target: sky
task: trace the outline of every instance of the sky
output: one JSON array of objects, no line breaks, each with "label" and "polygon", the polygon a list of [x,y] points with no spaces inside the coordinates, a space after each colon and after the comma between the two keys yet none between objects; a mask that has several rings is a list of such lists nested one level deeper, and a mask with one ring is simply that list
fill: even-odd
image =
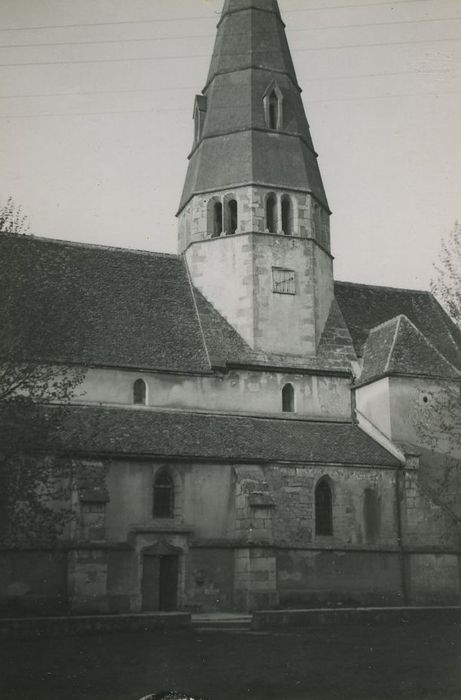
[{"label": "sky", "polygon": [[[0,204],[11,195],[28,216],[31,234],[96,244],[176,253],[176,212],[185,176],[193,132],[192,112],[194,97],[204,87],[222,0],[0,0]],[[327,195],[333,212],[331,227],[336,279],[412,288],[428,288],[441,243],[461,214],[461,0],[279,0]]]}]

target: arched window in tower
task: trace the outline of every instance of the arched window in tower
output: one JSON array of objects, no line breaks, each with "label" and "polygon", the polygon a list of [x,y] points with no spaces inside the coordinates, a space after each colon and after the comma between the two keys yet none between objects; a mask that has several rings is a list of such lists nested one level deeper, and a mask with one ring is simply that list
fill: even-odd
[{"label": "arched window in tower", "polygon": [[145,381],[142,379],[137,379],[133,385],[133,404],[138,405],[146,405],[147,399],[147,387]]},{"label": "arched window in tower", "polygon": [[153,491],[153,518],[174,518],[174,485],[172,477],[168,470],[162,469],[156,477],[154,482]]},{"label": "arched window in tower", "polygon": [[323,478],[318,483],[315,490],[315,534],[320,535],[331,536],[333,532],[332,493],[330,486],[327,479]]},{"label": "arched window in tower", "polygon": [[282,412],[295,412],[294,389],[292,383],[288,383],[283,386],[282,392]]},{"label": "arched window in tower", "polygon": [[276,233],[276,210],[277,206],[276,197],[274,194],[268,194],[266,201],[266,229],[271,233]]},{"label": "arched window in tower", "polygon": [[282,226],[282,230],[285,235],[292,235],[293,231],[293,227],[292,204],[289,195],[283,195],[281,203]]},{"label": "arched window in tower", "polygon": [[223,220],[222,222],[223,215],[223,211],[222,202],[216,201],[213,208],[213,232],[212,237],[217,237],[221,235],[223,230]]},{"label": "arched window in tower", "polygon": [[233,234],[237,231],[238,225],[238,207],[236,199],[231,199],[227,201],[226,224],[226,234]]},{"label": "arched window in tower", "polygon": [[272,130],[282,129],[283,120],[283,94],[275,81],[272,82],[267,89],[264,95],[264,103],[265,119],[267,127]]}]

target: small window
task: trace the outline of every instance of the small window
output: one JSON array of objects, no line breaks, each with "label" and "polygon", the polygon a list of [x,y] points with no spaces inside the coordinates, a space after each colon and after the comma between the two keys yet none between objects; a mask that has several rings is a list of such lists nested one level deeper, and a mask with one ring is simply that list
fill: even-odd
[{"label": "small window", "polygon": [[147,391],[146,383],[141,378],[135,381],[133,388],[133,403],[136,405],[146,405],[146,401]]},{"label": "small window", "polygon": [[83,502],[81,508],[83,513],[98,514],[104,514],[106,505],[104,502]]},{"label": "small window", "polygon": [[223,212],[222,202],[215,202],[213,210],[213,237],[217,237],[221,235],[223,230],[223,224],[222,220]]},{"label": "small window", "polygon": [[294,389],[292,384],[288,383],[283,387],[282,392],[282,412],[294,412],[295,408],[294,401]]},{"label": "small window", "polygon": [[233,234],[237,231],[238,223],[238,207],[237,202],[234,198],[227,201],[227,219],[226,232],[229,234]]},{"label": "small window", "polygon": [[273,293],[294,295],[296,294],[295,273],[293,270],[278,268],[272,268],[273,280]]},{"label": "small window", "polygon": [[322,479],[318,484],[315,490],[315,531],[316,535],[322,535],[331,536],[333,532],[332,503],[332,494],[330,486],[326,479]]},{"label": "small window", "polygon": [[267,230],[271,233],[276,233],[276,208],[277,204],[276,202],[276,198],[274,194],[269,194],[266,200],[266,226]]},{"label": "small window", "polygon": [[173,480],[169,472],[163,469],[156,478],[154,483],[153,494],[153,518],[174,518],[174,487]]},{"label": "small window", "polygon": [[284,195],[282,198],[281,208],[282,212],[282,230],[285,235],[292,235],[293,231],[292,214],[292,206],[291,201],[288,195]]}]

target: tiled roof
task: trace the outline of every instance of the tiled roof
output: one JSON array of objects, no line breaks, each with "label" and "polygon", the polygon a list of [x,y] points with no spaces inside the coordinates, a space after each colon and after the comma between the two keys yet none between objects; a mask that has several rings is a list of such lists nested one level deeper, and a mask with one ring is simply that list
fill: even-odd
[{"label": "tiled roof", "polygon": [[362,383],[378,377],[391,374],[424,375],[448,378],[461,377],[461,373],[450,363],[443,356],[409,320],[406,316],[400,315],[371,330],[364,347],[363,356],[363,370],[359,380]]},{"label": "tiled roof", "polygon": [[75,244],[31,237],[0,234],[0,328],[0,356],[2,345],[20,347],[29,358],[100,365],[201,372],[210,370],[189,280],[183,259],[177,256]]},{"label": "tiled roof", "polygon": [[405,315],[438,351],[456,367],[461,369],[461,333],[430,292],[349,283],[335,282],[335,295],[353,340],[356,352],[362,356],[365,343],[371,330],[377,326],[400,315]]},{"label": "tiled roof", "polygon": [[283,419],[165,410],[96,407],[90,406],[46,407],[41,419],[37,420],[36,410],[23,405],[10,403],[0,406],[0,444],[19,444],[21,450],[38,449],[98,456],[107,454],[209,459],[247,461],[284,461],[318,463],[331,463],[390,466],[399,464],[393,456],[352,423],[306,421],[297,419]]}]

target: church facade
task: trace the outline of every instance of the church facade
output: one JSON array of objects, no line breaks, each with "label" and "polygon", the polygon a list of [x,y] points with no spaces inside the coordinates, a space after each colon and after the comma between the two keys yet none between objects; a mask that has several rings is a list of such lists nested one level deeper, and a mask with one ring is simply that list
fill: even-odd
[{"label": "church facade", "polygon": [[277,0],[225,0],[206,85],[194,104],[194,139],[178,215],[178,255],[94,246],[6,234],[0,236],[4,318],[15,318],[14,339],[27,339],[27,353],[35,362],[81,367],[84,375],[62,417],[53,401],[40,407],[48,422],[58,426],[51,435],[33,429],[34,411],[23,401],[2,404],[0,436],[36,459],[74,460],[85,472],[71,496],[72,517],[58,546],[1,547],[0,598],[27,608],[107,612],[132,612],[162,610],[224,611],[328,605],[410,605],[461,602],[460,474],[461,446],[451,439],[453,426],[461,424],[461,334],[430,293],[334,281],[329,228],[330,211]]}]

